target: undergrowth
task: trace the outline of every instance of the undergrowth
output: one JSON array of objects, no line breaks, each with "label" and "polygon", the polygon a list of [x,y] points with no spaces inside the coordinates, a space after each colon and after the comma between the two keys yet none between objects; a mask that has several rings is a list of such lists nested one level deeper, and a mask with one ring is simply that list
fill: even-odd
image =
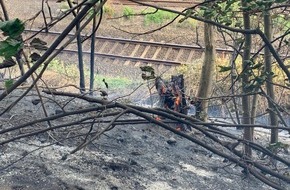
[{"label": "undergrowth", "polygon": [[[66,63],[62,61],[55,59],[49,64],[48,69],[49,70],[55,72],[60,75],[64,76],[69,79],[74,83],[78,83],[79,79],[79,72],[78,67],[76,63]],[[105,88],[103,81],[104,78],[108,84],[110,89],[121,89],[126,88],[134,83],[135,82],[127,78],[118,76],[107,76],[99,74],[95,74],[94,80],[95,86],[95,88]],[[86,67],[85,65],[84,72],[86,80],[86,86],[88,86],[90,72],[87,65]],[[60,84],[56,84],[60,86],[62,86],[61,81]]]},{"label": "undergrowth", "polygon": [[[228,67],[230,63],[230,55],[221,55],[216,57],[216,62],[215,73],[212,96],[220,96],[227,95],[231,94],[231,90],[232,86],[230,71],[224,72],[220,72],[220,66]],[[190,64],[184,64],[177,68],[177,72],[184,75],[186,90],[186,95],[192,97],[196,97],[197,93],[198,93],[199,83],[203,61],[202,57],[201,59],[196,59]],[[274,86],[275,91],[278,104],[284,107],[289,106],[289,101],[290,95],[289,91],[285,90],[285,88],[277,86]],[[273,82],[277,84],[285,85],[285,75],[278,65],[274,63],[273,67],[273,71],[274,75]],[[267,99],[263,96],[259,96],[258,101],[258,107],[257,111],[261,113],[267,111]],[[239,78],[234,78],[235,84],[236,94],[241,94],[241,84]],[[239,56],[236,61],[236,69],[239,74],[242,72],[242,60]],[[263,70],[263,67],[261,67],[260,70],[253,70],[253,73],[257,76],[259,76]],[[221,100],[211,100],[210,102],[213,104],[222,104]],[[260,87],[266,92],[265,82]],[[256,62],[258,63],[259,61],[257,58]]]},{"label": "undergrowth", "polygon": [[130,19],[134,13],[134,9],[132,7],[126,6],[123,8],[123,16],[128,19]]},{"label": "undergrowth", "polygon": [[149,12],[153,12],[155,10],[149,9],[146,11],[142,13],[149,13],[146,15],[145,15],[144,19],[144,23],[145,25],[149,25],[153,23],[156,24],[162,24],[166,21],[174,19],[177,15],[177,14],[165,11],[159,10],[155,13],[151,14],[150,15]]}]

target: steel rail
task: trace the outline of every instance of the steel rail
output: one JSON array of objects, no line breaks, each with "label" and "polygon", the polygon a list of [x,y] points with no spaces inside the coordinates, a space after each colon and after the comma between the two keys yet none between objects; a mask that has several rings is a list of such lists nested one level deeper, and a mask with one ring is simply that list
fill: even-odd
[{"label": "steel rail", "polygon": [[[190,63],[190,59],[192,59],[194,52],[198,51],[203,52],[205,48],[195,45],[190,45],[170,43],[159,42],[138,40],[127,39],[121,38],[116,38],[100,36],[96,36],[96,40],[100,42],[100,41],[109,42],[117,44],[118,43],[128,47],[128,45],[135,45],[135,49],[133,50],[131,55],[121,55],[123,51],[120,51],[120,54],[114,54],[110,52],[101,52],[102,45],[99,52],[95,52],[95,55],[101,57],[105,58],[109,58],[117,60],[123,60],[137,62],[158,64],[175,66],[180,65],[183,63]],[[37,33],[49,35],[53,35],[57,36],[61,34],[61,32],[53,31],[46,32],[33,29],[25,30],[24,33]],[[159,49],[151,58],[147,58],[144,56],[152,46]],[[216,52],[229,54],[234,52],[234,49],[216,48]],[[156,59],[157,56],[162,48],[166,48],[168,50],[164,56],[164,59]],[[190,52],[186,60],[187,61],[179,61],[180,56],[184,53],[184,49]],[[134,56],[141,46],[147,48],[143,52],[141,56]],[[77,53],[78,51],[74,49],[65,49],[61,52],[66,53]],[[178,51],[175,54],[175,60],[170,60],[166,57],[172,55],[172,50]],[[90,51],[83,51],[83,54],[90,54]],[[69,32],[68,37],[74,36],[74,34]],[[82,35],[82,40],[89,36]],[[262,51],[259,55],[263,55]]]},{"label": "steel rail", "polygon": [[[204,47],[199,46],[195,45],[187,45],[183,44],[167,43],[159,42],[134,40],[130,39],[120,38],[116,38],[100,36],[96,36],[96,40],[101,40],[114,42],[125,43],[139,44],[143,45],[160,46],[168,48],[179,49],[184,49],[202,51],[204,50]],[[232,53],[235,51],[232,49],[220,48],[216,48],[217,53],[218,52],[225,53]],[[62,32],[50,31],[47,33],[48,32],[41,31],[41,33],[56,35],[60,35],[61,33]],[[35,30],[34,29],[30,30],[25,30],[25,32],[39,32],[39,30]],[[67,36],[73,36],[75,35],[71,33]],[[88,36],[84,36],[83,34],[82,38],[86,38]]]},{"label": "steel rail", "polygon": [[[194,56],[195,52],[204,52],[204,47],[192,45],[179,44],[148,41],[144,41],[119,38],[106,37],[102,36],[96,36],[96,42],[100,42],[105,41],[100,47],[99,51],[96,51],[95,54],[96,56],[108,59],[115,59],[114,63],[118,61],[116,60],[121,60],[125,61],[125,64],[132,62],[137,64],[142,63],[149,64],[147,63],[154,64],[172,66],[177,66],[183,63],[190,63]],[[107,42],[118,44],[118,43],[124,45],[124,49],[130,45],[135,45],[134,49],[131,53],[131,55],[122,55],[123,51],[116,53],[111,53],[114,51],[104,52],[102,51],[107,46],[103,44],[109,43]],[[61,32],[52,31],[46,32],[33,29],[25,30],[24,33],[34,33],[44,34],[48,37],[53,36],[57,36],[61,34]],[[64,53],[74,54],[79,52],[75,49],[66,48],[61,51]],[[220,48],[216,48],[216,52],[228,53],[232,53],[234,50]],[[153,56],[149,57],[145,57],[151,47],[153,48],[157,48]],[[143,50],[142,55],[137,56],[135,55],[141,46],[146,48]],[[179,61],[181,56],[184,55],[185,51],[189,52],[185,61]],[[166,52],[161,58],[157,59],[158,56],[161,51]],[[83,54],[87,55],[91,54],[91,52],[83,50]],[[74,36],[74,33],[69,33],[67,38]],[[87,38],[88,36],[81,35],[83,39]],[[174,60],[167,58],[171,56],[174,57]],[[116,44],[111,47],[116,47]]]},{"label": "steel rail", "polygon": [[[96,39],[99,40],[109,41],[122,43],[126,43],[139,44],[144,45],[159,46],[176,49],[186,49],[191,50],[202,51],[206,48],[196,45],[189,45],[183,44],[169,43],[159,42],[149,41],[137,40],[121,38],[117,38],[101,36],[96,36]],[[215,50],[220,53],[233,53],[235,50],[231,48],[227,49],[228,48],[222,48],[216,47]],[[50,31],[49,30],[48,34],[60,35],[61,33],[62,32]],[[27,31],[33,32],[37,32],[40,30],[24,30]],[[260,55],[264,55],[263,51],[258,54]],[[287,56],[283,54],[281,57],[286,58]],[[74,36],[74,34],[70,33],[69,36]],[[82,38],[86,38],[88,36],[84,36],[83,34]],[[41,31],[41,33],[45,33],[47,32]],[[255,54],[255,52],[250,53],[253,54]]]},{"label": "steel rail", "polygon": [[[96,57],[97,56],[109,58],[115,58],[119,59],[135,61],[136,62],[151,63],[166,65],[171,66],[177,66],[182,64],[179,62],[169,60],[153,59],[148,58],[134,57],[129,56],[119,55],[104,53],[99,53],[95,52]],[[63,52],[61,53],[75,53],[79,52],[77,50],[69,49],[65,49],[61,51]],[[83,51],[83,54],[91,54],[91,52],[89,51]],[[59,48],[55,49],[58,50],[58,49]]]},{"label": "steel rail", "polygon": [[[200,3],[198,0],[198,2],[194,2],[189,0],[177,1],[172,0],[174,1],[166,0],[142,0],[143,3],[152,3],[164,6],[171,7],[169,6],[180,7],[185,7],[194,5]],[[132,2],[128,0],[112,0],[110,3],[120,5],[118,4],[125,5],[131,5],[144,6],[137,3],[133,2]]]},{"label": "steel rail", "polygon": [[[181,62],[169,60],[156,59],[148,58],[138,57],[123,55],[118,55],[110,53],[95,52],[95,55],[101,57],[115,59],[128,60],[136,62],[150,63],[166,65],[170,66],[174,66],[181,65]],[[109,41],[116,43],[116,42],[136,44],[148,45],[146,42],[134,40],[130,40],[118,38],[111,38],[99,36],[95,38],[98,40],[102,40]],[[63,48],[62,53],[77,53],[78,51],[74,49],[64,49]],[[62,33],[58,32],[46,32],[42,31],[41,34],[55,35],[59,35]],[[30,32],[35,33],[40,31],[37,30],[26,30],[23,32]],[[86,55],[88,55],[92,53],[89,51],[83,51],[82,53]],[[68,37],[70,37],[74,35],[75,34],[69,34]],[[154,46],[160,46],[157,42]],[[84,38],[88,36],[82,36]],[[57,51],[60,48],[56,48]]]},{"label": "steel rail", "polygon": [[[140,0],[140,1],[148,3],[157,4],[166,7],[174,6],[175,7],[185,7],[194,5],[202,2],[203,1],[199,1],[183,0]],[[115,5],[129,5],[140,6],[144,6],[137,3],[127,0],[110,0],[109,3]],[[54,2],[57,0],[47,0],[50,2]]]}]

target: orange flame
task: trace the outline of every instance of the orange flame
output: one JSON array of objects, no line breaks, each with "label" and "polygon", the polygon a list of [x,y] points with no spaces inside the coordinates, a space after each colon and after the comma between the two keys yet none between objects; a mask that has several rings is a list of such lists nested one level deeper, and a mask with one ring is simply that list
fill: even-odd
[{"label": "orange flame", "polygon": [[161,119],[158,115],[155,119],[157,121],[161,121]]},{"label": "orange flame", "polygon": [[179,106],[181,102],[181,100],[180,96],[177,96],[175,102],[176,105]]},{"label": "orange flame", "polygon": [[161,92],[163,94],[167,93],[166,92],[166,88],[163,86],[162,85]]},{"label": "orange flame", "polygon": [[178,131],[182,131],[182,127],[181,126],[177,126],[176,129]]},{"label": "orange flame", "polygon": [[181,97],[177,95],[175,100],[174,103],[174,111],[179,111],[179,108],[181,107],[179,107],[181,103]]}]

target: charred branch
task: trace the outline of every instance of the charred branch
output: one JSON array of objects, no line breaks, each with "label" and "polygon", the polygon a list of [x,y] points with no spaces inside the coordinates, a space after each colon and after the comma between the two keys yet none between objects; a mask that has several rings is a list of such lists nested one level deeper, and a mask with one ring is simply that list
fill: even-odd
[{"label": "charred branch", "polygon": [[[74,127],[87,129],[88,132],[82,135],[84,139],[72,153],[76,152],[97,140],[100,135],[104,135],[106,131],[112,130],[115,126],[119,125],[123,122],[130,122],[138,124],[138,122],[148,122],[151,124],[157,125],[198,145],[234,163],[243,168],[251,174],[265,183],[277,189],[285,189],[277,183],[277,179],[281,179],[286,183],[290,183],[290,178],[284,175],[278,170],[270,165],[263,165],[257,157],[250,158],[245,156],[241,149],[244,144],[252,148],[257,155],[262,154],[277,162],[279,167],[277,168],[287,168],[290,164],[289,160],[283,158],[258,144],[244,140],[220,128],[216,127],[217,124],[204,123],[194,118],[170,109],[158,108],[151,108],[151,109],[133,105],[124,104],[117,102],[100,99],[81,94],[70,93],[46,90],[43,92],[57,96],[63,96],[80,99],[96,104],[93,107],[67,112],[29,122],[13,127],[1,130],[0,134],[9,134],[25,128],[27,132],[16,135],[1,141],[0,146],[17,140],[47,132],[52,130],[63,129],[69,130]],[[202,139],[198,134],[181,131],[169,125],[171,122],[183,124],[205,136]],[[77,114],[79,119],[68,123],[56,124],[52,121],[67,117],[72,117]],[[46,122],[51,120],[52,126],[38,129],[33,128],[34,124]],[[128,121],[119,118],[125,114],[130,114],[139,118]],[[103,119],[109,117],[114,117],[109,121],[108,119],[104,121]],[[165,118],[162,120],[156,120],[156,117]],[[266,177],[263,173],[269,174]],[[100,125],[103,121],[104,126]],[[242,126],[246,128],[251,126]],[[98,123],[98,126],[93,126]]]},{"label": "charred branch", "polygon": [[[102,104],[99,108],[105,109],[120,108],[123,110],[136,116],[141,117],[151,123],[153,123],[159,126],[189,140],[203,147],[216,154],[229,160],[238,165],[262,181],[275,188],[280,189],[284,188],[280,186],[274,180],[263,175],[262,173],[266,173],[276,178],[281,179],[290,184],[290,180],[289,178],[270,168],[261,164],[253,158],[252,159],[245,156],[239,149],[240,145],[245,144],[249,146],[255,151],[262,153],[270,157],[286,167],[290,164],[290,162],[274,154],[267,149],[255,143],[243,140],[225,131],[210,124],[201,125],[201,121],[169,109],[152,109],[136,106],[123,104],[95,98],[88,96],[70,93],[44,91],[47,93],[54,93],[54,95],[59,95],[71,97],[76,97],[93,103]],[[180,131],[175,128],[170,126],[161,120],[159,121],[152,117],[152,114],[188,125],[195,130],[199,131],[206,136],[209,140],[218,144],[222,149],[222,150],[214,148],[215,147],[204,142],[197,137]],[[218,136],[222,136],[224,138],[231,138],[230,143],[220,139]],[[85,112],[93,111],[93,108],[89,108]],[[115,125],[115,121],[109,125]]]}]

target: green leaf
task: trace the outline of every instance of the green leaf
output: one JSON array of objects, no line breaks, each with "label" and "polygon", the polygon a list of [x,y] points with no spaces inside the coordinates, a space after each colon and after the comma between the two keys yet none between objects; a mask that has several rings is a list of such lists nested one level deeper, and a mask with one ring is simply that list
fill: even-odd
[{"label": "green leaf", "polygon": [[143,67],[141,66],[140,68],[143,72],[141,76],[143,80],[147,80],[154,79],[155,77],[155,73],[154,68],[153,68],[150,66],[143,66]]},{"label": "green leaf", "polygon": [[288,0],[276,0],[273,2],[278,3],[283,3],[287,1]]},{"label": "green leaf", "polygon": [[255,80],[256,81],[258,85],[262,85],[264,83],[265,79],[265,77],[256,77]]},{"label": "green leaf", "polygon": [[232,3],[230,3],[228,2],[225,7],[225,11],[226,11],[231,7]]},{"label": "green leaf", "polygon": [[141,71],[146,72],[151,72],[149,73],[154,72],[154,68],[150,66],[142,66],[140,67]]},{"label": "green leaf", "polygon": [[253,83],[246,85],[245,84],[245,88],[248,92],[252,92],[255,88],[256,90],[257,85],[255,84],[251,84]]},{"label": "green leaf", "polygon": [[12,79],[8,79],[7,81],[6,79],[4,86],[5,84],[5,89],[7,90],[12,87],[12,86],[14,82],[14,80]]},{"label": "green leaf", "polygon": [[226,20],[225,24],[226,26],[230,26],[232,23],[232,21],[230,20]]},{"label": "green leaf", "polygon": [[48,44],[44,41],[38,38],[34,38],[30,43],[31,46],[38,50],[47,50],[48,48],[46,45]]},{"label": "green leaf", "polygon": [[270,146],[265,147],[272,152],[277,152],[280,148],[280,150],[283,149],[284,149],[284,150],[289,148],[289,145],[287,144],[285,144],[281,142],[278,142],[274,143],[268,145]]},{"label": "green leaf", "polygon": [[31,42],[30,41],[30,45],[36,45],[34,44],[41,45],[47,45],[47,43],[39,38],[33,38]]},{"label": "green leaf", "polygon": [[183,19],[182,17],[179,21],[179,23],[181,23],[185,21],[188,17],[192,15],[193,10],[192,9],[188,9],[190,10],[187,10],[185,14],[186,14]]},{"label": "green leaf", "polygon": [[16,63],[13,59],[5,59],[5,61],[4,59],[2,63],[0,63],[0,69],[11,67],[17,64]]},{"label": "green leaf", "polygon": [[252,69],[257,69],[262,67],[263,65],[263,63],[259,63],[254,65],[253,65]]},{"label": "green leaf", "polygon": [[232,68],[232,66],[217,66],[220,68],[219,72],[223,72],[230,71]]},{"label": "green leaf", "polygon": [[9,38],[4,41],[0,41],[0,56],[2,56],[6,58],[10,58],[16,54],[22,47],[23,43],[20,41],[19,41],[13,39]]},{"label": "green leaf", "polygon": [[22,23],[19,19],[13,19],[15,20],[3,21],[5,22],[0,22],[0,30],[2,30],[3,31],[5,36],[9,36],[13,38],[15,38],[19,37],[24,30],[25,29],[24,25],[23,21]]},{"label": "green leaf", "polygon": [[40,60],[41,55],[39,55],[39,54],[34,52],[34,54],[33,52],[30,56],[31,61],[34,62],[36,62],[39,58]]},{"label": "green leaf", "polygon": [[235,41],[240,44],[241,43],[245,42],[244,41],[244,38],[242,37],[238,38],[236,38]]}]

